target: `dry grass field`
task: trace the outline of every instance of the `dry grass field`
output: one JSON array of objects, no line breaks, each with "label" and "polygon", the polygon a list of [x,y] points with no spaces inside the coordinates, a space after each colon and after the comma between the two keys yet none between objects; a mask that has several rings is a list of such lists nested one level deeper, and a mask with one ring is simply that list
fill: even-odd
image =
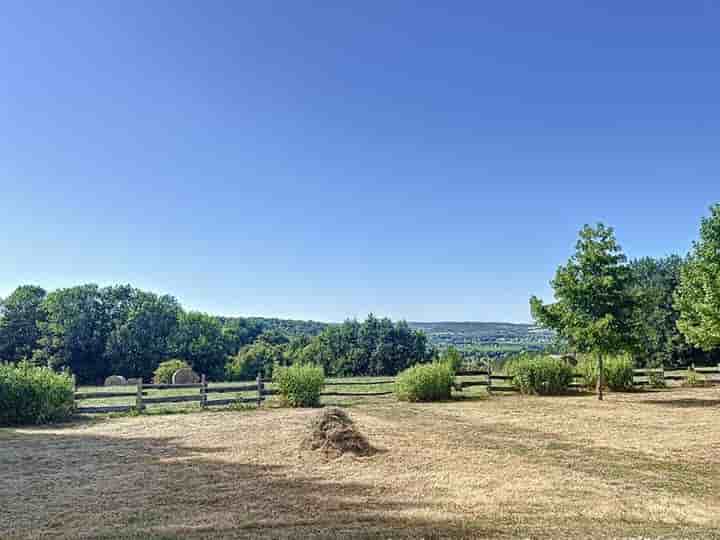
[{"label": "dry grass field", "polygon": [[439,404],[399,404],[392,398],[376,398],[347,409],[378,451],[368,457],[344,456],[333,460],[299,447],[314,411],[273,408],[87,421],[59,427],[0,430],[0,538],[198,539],[203,538],[574,538],[720,538],[720,389],[705,388],[609,395],[603,404],[586,395],[546,398],[511,395],[468,399]]}]

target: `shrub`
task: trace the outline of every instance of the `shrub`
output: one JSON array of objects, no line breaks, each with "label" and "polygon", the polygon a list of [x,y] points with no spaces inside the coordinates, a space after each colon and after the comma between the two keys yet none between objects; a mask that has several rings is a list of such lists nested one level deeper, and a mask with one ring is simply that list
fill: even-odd
[{"label": "shrub", "polygon": [[241,349],[236,356],[230,357],[225,367],[225,375],[227,380],[233,381],[254,380],[259,372],[263,378],[271,378],[274,365],[283,362],[282,347],[259,341],[254,343]]},{"label": "shrub", "polygon": [[686,379],[683,384],[683,386],[687,386],[691,387],[698,386],[702,386],[706,383],[704,377],[697,372],[692,369],[687,371]]},{"label": "shrub", "polygon": [[511,362],[507,367],[507,373],[513,377],[513,384],[524,394],[556,395],[566,392],[573,379],[573,367],[561,359],[548,356],[533,356],[525,355]]},{"label": "shrub", "polygon": [[448,400],[451,396],[451,390],[454,383],[454,371],[447,362],[436,362],[431,364],[418,364],[407,369],[398,375],[395,386],[395,392],[398,399],[402,401],[419,402]]},{"label": "shrub", "polygon": [[662,373],[652,371],[648,373],[648,383],[650,387],[655,388],[663,388],[667,386],[665,379]]},{"label": "shrub", "polygon": [[[613,391],[625,391],[633,389],[633,377],[634,363],[629,355],[620,355],[616,356],[609,356],[604,359],[603,366],[604,382],[606,387]],[[596,387],[598,375],[597,358],[590,356],[583,356],[578,365],[578,369],[583,379],[583,384],[590,389]]]},{"label": "shrub", "polygon": [[458,349],[452,346],[444,352],[440,358],[440,361],[445,363],[449,366],[453,373],[456,373],[462,367],[463,363],[463,359],[462,355]]},{"label": "shrub", "polygon": [[46,367],[36,367],[24,362],[17,365],[0,364],[0,426],[31,424],[40,424],[65,420],[71,416],[74,408],[74,395],[72,379],[68,374],[59,374]]},{"label": "shrub", "polygon": [[325,377],[323,367],[313,364],[304,364],[298,363],[288,367],[280,366],[276,367],[273,374],[273,381],[277,386],[284,403],[292,407],[316,407],[320,405],[320,395],[325,383]]},{"label": "shrub", "polygon": [[172,376],[178,369],[190,367],[186,361],[179,359],[171,359],[160,363],[154,372],[153,378],[154,384],[172,384]]},{"label": "shrub", "polygon": [[611,391],[628,391],[633,389],[633,383],[634,363],[632,359],[629,355],[618,355],[620,356],[608,357],[604,363],[605,377],[605,383]]}]

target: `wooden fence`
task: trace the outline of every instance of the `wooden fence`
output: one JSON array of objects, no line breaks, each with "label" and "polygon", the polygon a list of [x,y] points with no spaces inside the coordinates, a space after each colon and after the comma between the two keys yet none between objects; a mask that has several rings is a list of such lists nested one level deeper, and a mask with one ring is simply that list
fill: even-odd
[{"label": "wooden fence", "polygon": [[[147,405],[192,402],[198,402],[201,409],[211,406],[219,406],[245,403],[260,406],[267,396],[276,394],[278,390],[266,388],[265,384],[271,381],[257,377],[255,382],[235,385],[209,386],[204,374],[198,384],[144,384],[141,380],[133,390],[80,392],[75,392],[75,401],[102,400],[113,398],[134,398],[133,404],[89,406],[76,406],[77,413],[100,413],[127,412],[131,410],[144,411]],[[679,370],[669,372],[662,368],[642,368],[634,370],[634,386],[640,387],[667,381],[686,381],[689,372],[694,372],[704,377],[706,383],[720,385],[720,365],[713,367],[691,367],[683,372]],[[492,372],[489,368],[474,370],[457,371],[457,377],[482,377],[478,380],[456,380],[455,389],[460,391],[473,387],[485,387],[488,392],[516,392],[517,388],[512,385],[512,376],[505,374]],[[387,378],[378,380],[332,381],[324,383],[327,390],[320,394],[324,397],[373,397],[392,395],[393,390],[369,391],[362,391],[363,387],[393,384],[395,379]],[[194,390],[198,391],[186,395],[150,396],[147,390]],[[240,393],[251,392],[254,397],[212,397],[217,394]],[[576,374],[570,387],[577,389],[583,388],[582,375]],[[359,387],[359,391],[334,390],[338,387]],[[707,378],[713,375],[718,377]]]},{"label": "wooden fence", "polygon": [[[275,394],[275,390],[266,388],[265,383],[270,381],[261,379],[259,375],[254,383],[220,386],[209,386],[206,377],[202,374],[200,383],[188,384],[145,384],[140,380],[133,391],[110,391],[78,392],[74,393],[75,401],[96,400],[103,400],[111,398],[128,397],[134,397],[134,404],[90,406],[79,406],[75,408],[78,413],[96,413],[127,412],[131,410],[144,411],[149,404],[161,404],[191,402],[198,402],[201,409],[211,406],[217,406],[246,403],[253,403],[259,405],[265,400],[265,396]],[[148,397],[148,390],[197,390],[196,393],[185,395],[156,396]],[[212,394],[240,393],[238,392],[253,392],[257,395],[253,397],[212,398]]]},{"label": "wooden fence", "polygon": [[[665,368],[638,368],[633,370],[633,386],[640,387],[659,383],[664,384],[668,381],[686,381],[690,372],[694,372],[702,376],[705,384],[720,385],[720,363],[716,366],[708,367],[697,367],[693,365],[685,370],[666,371]],[[456,388],[460,390],[475,386],[484,386],[489,391],[501,391],[514,392],[519,390],[511,384],[513,377],[506,374],[493,373],[490,368],[472,371],[459,371],[456,375],[460,377],[469,375],[484,376],[484,380],[474,381],[460,381],[456,383]],[[570,387],[577,389],[584,388],[583,376],[576,373]],[[707,378],[713,375],[718,375],[714,378]]]}]

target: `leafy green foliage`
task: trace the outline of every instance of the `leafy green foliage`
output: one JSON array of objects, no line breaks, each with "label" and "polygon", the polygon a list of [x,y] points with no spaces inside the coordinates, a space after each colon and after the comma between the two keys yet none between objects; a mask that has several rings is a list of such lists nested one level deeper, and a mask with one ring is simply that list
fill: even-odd
[{"label": "leafy green foliage", "polygon": [[[607,357],[603,363],[603,380],[606,387],[613,391],[627,391],[632,390],[633,386],[634,363],[629,354],[622,354],[613,356]],[[577,370],[582,377],[584,385],[589,388],[596,387],[598,378],[598,364],[590,357],[586,356],[582,356],[577,366]]]},{"label": "leafy green foliage", "polygon": [[[575,253],[565,266],[559,266],[552,284],[557,302],[546,306],[536,297],[531,298],[530,303],[533,316],[541,325],[553,329],[573,347],[582,352],[594,352],[600,364],[604,355],[625,351],[632,346],[631,322],[632,318],[633,298],[630,286],[632,277],[625,257],[615,239],[613,229],[600,224],[594,228],[586,225],[580,232]],[[602,399],[602,383],[598,387],[599,398]]]},{"label": "leafy green foliage", "polygon": [[683,382],[683,386],[693,387],[698,386],[704,386],[705,382],[705,377],[697,372],[693,370],[688,370],[685,381]]},{"label": "leafy green foliage", "polygon": [[634,306],[631,323],[632,341],[632,351],[639,364],[644,366],[655,365],[670,366],[684,364],[697,353],[678,330],[677,323],[680,314],[673,304],[673,296],[680,281],[682,259],[676,255],[664,258],[654,259],[647,257],[632,261],[629,266],[632,276],[632,291],[634,298]]},{"label": "leafy green foliage", "polygon": [[692,251],[681,271],[680,284],[675,295],[675,306],[681,313],[676,325],[690,343],[706,351],[720,348],[720,203],[712,206],[710,216],[702,220],[700,231],[700,239],[694,243]]},{"label": "leafy green foliage", "polygon": [[430,364],[419,364],[406,369],[398,375],[395,385],[395,392],[398,399],[402,401],[417,402],[442,401],[450,399],[454,378],[454,372],[448,363],[440,362],[435,362]]},{"label": "leafy green foliage", "polygon": [[74,407],[73,384],[70,376],[66,374],[59,374],[46,367],[37,367],[21,361],[18,365],[0,364],[0,426],[31,424],[40,424],[65,420],[71,416]]},{"label": "leafy green foliage", "polygon": [[513,383],[523,394],[556,395],[566,393],[573,380],[574,369],[568,363],[561,359],[549,356],[524,355],[509,362],[506,367],[508,374],[513,377]]},{"label": "leafy green foliage", "polygon": [[196,312],[181,312],[179,316],[176,330],[170,338],[169,342],[168,353],[187,360],[195,372],[206,375],[212,379],[219,379],[223,377],[228,349],[223,332],[223,327],[218,319],[207,314]]},{"label": "leafy green foliage", "polygon": [[10,296],[0,301],[0,359],[12,362],[30,358],[37,345],[40,335],[39,323],[45,320],[45,313],[41,307],[46,295],[45,289],[36,286],[26,285],[18,287]]},{"label": "leafy green foliage", "polygon": [[274,365],[283,363],[284,358],[282,347],[269,344],[263,341],[256,341],[256,342],[240,350],[238,354],[230,358],[225,367],[225,377],[230,381],[253,380],[260,373],[263,378],[268,378],[272,376]]},{"label": "leafy green foliage", "polygon": [[161,362],[155,370],[153,376],[153,382],[156,384],[172,384],[172,376],[178,369],[190,367],[186,361],[179,359],[172,359]]},{"label": "leafy green foliage", "polygon": [[320,405],[320,396],[325,383],[325,376],[323,368],[319,365],[298,363],[287,367],[283,366],[277,366],[273,374],[273,380],[276,385],[284,403],[292,407],[316,407]]},{"label": "leafy green foliage", "polygon": [[[106,345],[111,326],[111,315],[106,298],[97,285],[88,284],[70,288],[59,289],[48,294],[43,304],[47,319],[38,323],[41,333],[37,348],[33,354],[33,361],[57,368],[68,368],[77,375],[79,381],[83,383],[88,382],[99,383],[112,372],[110,365],[104,361]],[[124,304],[118,303],[118,311],[122,309]]]},{"label": "leafy green foliage", "polygon": [[180,306],[175,298],[165,295],[161,296],[143,291],[134,290],[128,299],[126,316],[112,321],[112,327],[106,343],[105,355],[114,372],[147,379],[151,377],[156,366],[169,355],[170,340],[176,331],[181,310]]},{"label": "leafy green foliage", "polygon": [[462,367],[464,360],[462,355],[458,349],[452,346],[443,352],[443,353],[440,357],[440,361],[446,363],[451,369],[455,373]]},{"label": "leafy green foliage", "polygon": [[426,337],[422,332],[413,331],[404,320],[394,324],[389,318],[378,319],[371,314],[363,323],[353,320],[349,320],[340,325],[329,326],[293,357],[294,361],[319,363],[331,376],[372,375],[394,375],[414,363],[428,361],[431,356]]},{"label": "leafy green foliage", "polygon": [[658,372],[653,371],[648,373],[647,378],[648,376],[648,383],[651,388],[664,388],[668,385],[663,375]]}]

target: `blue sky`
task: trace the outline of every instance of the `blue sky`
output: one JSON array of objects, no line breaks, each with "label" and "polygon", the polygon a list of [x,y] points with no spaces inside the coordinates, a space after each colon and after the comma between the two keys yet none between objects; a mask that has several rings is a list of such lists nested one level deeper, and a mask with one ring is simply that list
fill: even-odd
[{"label": "blue sky", "polygon": [[124,283],[177,296],[185,307],[221,314],[340,320],[369,313],[413,320],[529,320],[528,296],[553,297],[547,281],[572,251],[578,229],[586,222],[603,221],[615,227],[620,242],[631,257],[686,253],[710,204],[720,200],[720,4],[708,2],[198,2],[76,2],[5,2],[0,23],[0,297],[22,283],[38,283],[49,289],[87,282]]}]

